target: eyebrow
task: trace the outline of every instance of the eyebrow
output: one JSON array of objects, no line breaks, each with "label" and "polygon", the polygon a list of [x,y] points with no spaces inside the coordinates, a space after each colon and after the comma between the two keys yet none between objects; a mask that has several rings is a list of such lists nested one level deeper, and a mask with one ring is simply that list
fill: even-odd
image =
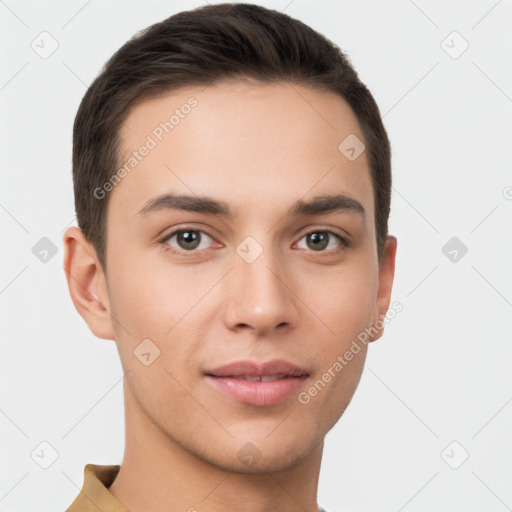
[{"label": "eyebrow", "polygon": [[[207,196],[196,196],[167,193],[158,196],[149,200],[147,204],[136,214],[146,216],[149,214],[162,211],[177,210],[202,213],[213,215],[219,215],[228,218],[233,218],[238,215],[226,202],[217,200]],[[356,213],[366,220],[366,212],[364,207],[358,200],[342,194],[324,195],[314,197],[312,200],[308,201],[299,200],[293,204],[287,213],[288,216],[295,217],[334,213]]]}]

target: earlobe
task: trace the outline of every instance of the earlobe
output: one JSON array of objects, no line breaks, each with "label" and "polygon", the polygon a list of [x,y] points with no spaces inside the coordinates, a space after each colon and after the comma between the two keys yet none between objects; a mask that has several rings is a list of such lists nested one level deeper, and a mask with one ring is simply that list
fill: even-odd
[{"label": "earlobe", "polygon": [[384,320],[390,304],[392,288],[394,279],[396,251],[397,251],[397,238],[393,236],[389,235],[386,240],[384,254],[379,266],[379,287],[376,302],[376,313],[377,317],[372,324],[372,332],[371,341],[376,341],[383,335],[384,329]]},{"label": "earlobe", "polygon": [[78,312],[86,322],[93,334],[100,338],[114,340],[114,336],[106,278],[93,246],[85,237],[80,228],[74,226],[67,229],[63,236],[64,254],[64,268],[71,298]]}]

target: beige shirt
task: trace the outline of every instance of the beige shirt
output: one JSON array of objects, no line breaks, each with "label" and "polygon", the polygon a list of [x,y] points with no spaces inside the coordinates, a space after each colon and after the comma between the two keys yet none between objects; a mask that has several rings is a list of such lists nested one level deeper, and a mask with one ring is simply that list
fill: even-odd
[{"label": "beige shirt", "polygon": [[129,512],[109,491],[108,487],[112,484],[120,469],[120,465],[106,465],[86,464],[84,468],[84,479],[81,491],[66,511],[67,512]]},{"label": "beige shirt", "polygon": [[[112,484],[120,469],[120,465],[105,465],[87,464],[84,468],[84,478],[82,490],[65,512],[129,512],[109,491],[108,487]],[[321,506],[318,512],[327,512]]]}]

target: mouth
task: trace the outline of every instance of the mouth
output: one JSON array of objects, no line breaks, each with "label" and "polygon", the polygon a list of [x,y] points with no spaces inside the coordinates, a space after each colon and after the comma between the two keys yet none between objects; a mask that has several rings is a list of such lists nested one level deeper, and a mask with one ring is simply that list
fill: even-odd
[{"label": "mouth", "polygon": [[304,369],[291,363],[281,360],[275,360],[267,363],[260,364],[250,361],[238,361],[213,370],[205,371],[205,377],[215,390],[219,391],[231,398],[243,403],[260,407],[276,405],[288,399],[300,390],[303,386],[305,380],[311,375]]},{"label": "mouth", "polygon": [[253,378],[262,379],[274,378],[279,379],[289,377],[298,377],[309,374],[307,370],[293,363],[283,360],[277,359],[266,362],[259,363],[259,362],[248,360],[235,361],[214,369],[207,370],[203,373],[215,377],[225,377],[249,379]]}]

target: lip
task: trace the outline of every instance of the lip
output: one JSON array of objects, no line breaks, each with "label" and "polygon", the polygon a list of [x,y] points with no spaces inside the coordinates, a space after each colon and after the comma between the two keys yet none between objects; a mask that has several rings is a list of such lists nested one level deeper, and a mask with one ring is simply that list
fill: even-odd
[{"label": "lip", "polygon": [[[205,371],[205,378],[218,390],[240,402],[257,406],[266,406],[275,405],[280,403],[294,394],[303,386],[303,382],[310,376],[307,370],[284,360],[274,360],[264,363],[259,363],[251,361],[236,361],[215,369]],[[284,377],[270,381],[251,381],[243,380],[242,377],[256,378],[263,376],[275,376],[280,374]]]},{"label": "lip", "polygon": [[238,377],[242,376],[253,377],[270,376],[282,374],[292,377],[298,377],[309,374],[307,370],[287,361],[281,359],[277,359],[266,362],[260,363],[248,360],[235,361],[217,368],[205,371],[205,375],[211,375],[217,377]]}]

